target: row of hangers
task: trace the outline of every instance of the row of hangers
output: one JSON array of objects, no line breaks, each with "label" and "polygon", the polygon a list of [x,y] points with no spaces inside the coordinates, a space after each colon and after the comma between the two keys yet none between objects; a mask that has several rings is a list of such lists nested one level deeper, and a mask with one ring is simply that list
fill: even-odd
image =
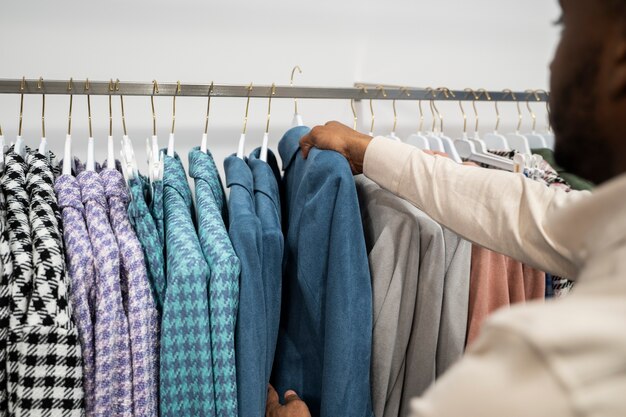
[{"label": "row of hangers", "polygon": [[[510,95],[516,103],[518,115],[518,122],[514,132],[506,134],[499,133],[500,117],[498,101],[494,101],[496,116],[496,124],[493,132],[488,133],[481,138],[479,131],[479,118],[476,102],[483,94],[489,101],[493,101],[488,91],[483,89],[475,90],[469,88],[465,90],[467,99],[472,95],[472,104],[475,116],[475,128],[473,133],[467,133],[467,115],[460,98],[458,102],[463,118],[463,131],[460,137],[454,140],[444,134],[444,119],[435,102],[439,94],[443,94],[447,98],[456,96],[449,88],[426,89],[432,93],[430,108],[433,119],[432,129],[428,132],[423,131],[424,115],[421,99],[418,101],[420,125],[417,132],[406,138],[405,142],[424,150],[447,153],[453,160],[459,163],[464,159],[474,162],[513,172],[519,172],[525,170],[537,170],[542,158],[532,154],[531,149],[540,148],[554,148],[554,136],[549,125],[546,132],[540,133],[536,131],[537,116],[530,105],[530,99],[534,97],[537,102],[541,101],[539,94],[548,94],[543,90],[527,90],[526,106],[532,119],[532,131],[521,133],[523,116],[518,97],[509,89],[503,90],[504,93]],[[401,140],[396,134],[397,118],[396,99],[392,101],[394,119],[391,133],[387,135],[390,139]],[[517,155],[513,161],[489,152],[489,150],[516,151]],[[375,118],[373,104],[373,99],[370,99],[370,111],[371,115],[370,136],[374,136]],[[354,117],[354,129],[357,125],[357,114],[352,100],[352,109]],[[385,87],[380,85],[376,87],[386,98]],[[399,89],[410,96],[408,89],[403,87]],[[367,94],[367,89],[364,85],[360,86]],[[546,101],[546,107],[549,115],[549,107]],[[439,120],[439,131],[437,127],[437,120]]]},{"label": "row of hangers", "polygon": [[[107,163],[109,167],[115,166],[115,147],[113,135],[113,106],[112,102],[113,94],[117,93],[120,98],[121,117],[123,130],[120,153],[120,160],[124,176],[127,182],[138,176],[138,165],[135,157],[134,146],[127,132],[124,104],[124,96],[119,93],[119,78],[115,82],[111,79],[109,83],[109,133],[107,143]],[[152,117],[152,136],[146,139],[146,149],[148,157],[148,177],[151,183],[158,180],[162,180],[164,168],[163,155],[160,149],[157,134],[156,114],[154,100],[155,95],[159,95],[159,86],[157,81],[153,79],[153,91],[150,97]],[[64,147],[62,173],[70,175],[75,169],[75,161],[72,150],[72,123],[73,93],[75,89],[74,79],[70,78],[67,88],[69,99],[68,126]],[[86,79],[83,87],[87,98],[89,135],[87,151],[86,170],[95,171],[95,141],[93,136],[90,89],[90,80]],[[15,152],[21,156],[25,157],[25,143],[22,135],[24,96],[24,92],[26,88],[26,80],[23,76],[20,86],[20,107],[18,132],[14,145]],[[44,79],[40,77],[37,84],[37,89],[42,91],[42,113],[41,117],[42,135],[38,149],[41,154],[48,155],[48,142],[46,138],[45,119],[46,101],[44,85]],[[167,156],[174,156],[175,148],[176,104],[177,95],[181,93],[181,84],[178,80],[175,94],[172,99],[172,122],[166,152]],[[272,88],[268,101],[268,107],[265,130],[262,142],[260,160],[267,161],[272,98],[275,94],[275,83]],[[252,82],[248,87],[248,95],[246,103],[243,127],[238,144],[237,157],[244,159],[250,97],[253,87]],[[212,82],[209,88],[204,127],[199,149],[203,152],[207,153],[209,118],[214,83]],[[293,126],[300,126],[304,124],[301,116],[298,111],[298,101],[294,98],[294,109]],[[295,66],[291,72],[290,86],[294,86],[294,78],[296,71],[302,73],[300,66]],[[5,140],[0,125],[0,149],[5,149]],[[0,169],[4,170],[4,152],[0,152]]]}]

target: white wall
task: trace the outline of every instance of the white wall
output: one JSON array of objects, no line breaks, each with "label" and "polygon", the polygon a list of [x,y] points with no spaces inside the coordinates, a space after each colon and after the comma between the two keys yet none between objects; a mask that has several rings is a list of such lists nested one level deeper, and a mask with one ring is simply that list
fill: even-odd
[{"label": "white wall", "polygon": [[[295,80],[299,85],[322,86],[350,86],[356,81],[432,87],[505,89],[548,88],[548,65],[559,35],[550,23],[559,16],[557,0],[386,0],[247,1],[141,0],[55,0],[2,1],[0,8],[0,78],[31,78],[108,80],[118,78],[129,81],[194,82],[287,84],[292,67],[298,63],[305,72]],[[246,99],[215,99],[212,108],[210,135],[211,147],[221,167],[223,158],[236,149]],[[205,100],[196,98],[178,99],[177,129],[178,151],[186,155],[188,149],[199,142],[204,123]],[[300,100],[300,108],[306,123],[312,125],[332,119],[352,123],[349,101]],[[150,100],[146,98],[126,98],[129,132],[141,151],[151,128]],[[47,97],[47,136],[60,153],[67,123],[67,97]],[[95,133],[100,159],[104,159],[108,120],[108,105],[105,96],[92,98]],[[40,96],[26,96],[24,121],[27,143],[36,144],[40,138]],[[18,95],[0,96],[0,122],[8,139],[16,136],[19,105]],[[273,148],[291,122],[293,104],[292,100],[274,100],[271,136]],[[74,101],[74,134],[78,155],[84,158],[87,130],[86,99],[78,96]],[[260,143],[268,100],[257,99],[251,103],[248,150]],[[400,136],[411,133],[417,126],[417,103],[398,103]],[[156,98],[160,140],[165,145],[171,119],[171,98]],[[376,102],[377,133],[389,133],[392,116],[390,102]],[[461,115],[456,103],[441,105],[451,135],[458,131]],[[493,105],[479,104],[483,131],[492,129]],[[515,105],[503,105],[503,130],[510,130],[516,121]],[[363,131],[369,130],[369,108],[364,105],[360,123]],[[119,106],[115,106],[115,135],[120,136]],[[535,104],[541,123],[545,122],[545,107]]]}]

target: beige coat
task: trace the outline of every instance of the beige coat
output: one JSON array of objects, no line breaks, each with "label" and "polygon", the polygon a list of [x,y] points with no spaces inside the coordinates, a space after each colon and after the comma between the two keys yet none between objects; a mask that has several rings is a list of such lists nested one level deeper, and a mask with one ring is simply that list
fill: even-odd
[{"label": "beige coat", "polygon": [[381,186],[410,201],[438,222],[471,241],[551,273],[576,279],[577,285],[569,297],[545,303],[531,303],[495,314],[485,325],[482,334],[463,359],[455,366],[422,397],[412,401],[413,417],[469,417],[596,416],[611,417],[626,416],[626,174],[608,183],[591,194],[587,192],[566,193],[526,179],[522,175],[460,166],[445,158],[430,156],[411,146],[383,138],[375,138],[367,149],[363,173]]}]

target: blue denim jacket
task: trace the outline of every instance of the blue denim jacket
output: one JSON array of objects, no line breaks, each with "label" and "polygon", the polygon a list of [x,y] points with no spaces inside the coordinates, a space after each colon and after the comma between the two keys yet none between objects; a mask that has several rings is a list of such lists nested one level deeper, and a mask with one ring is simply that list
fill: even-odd
[{"label": "blue denim jacket", "polygon": [[336,152],[312,149],[307,160],[303,160],[299,147],[299,139],[310,130],[305,127],[297,127],[288,131],[278,146],[284,165],[284,178],[286,209],[283,218],[286,222],[282,312],[278,343],[274,366],[273,381],[280,394],[289,389],[294,389],[308,405],[313,416],[332,417],[372,417],[370,386],[370,363],[372,335],[372,293],[367,254],[354,179],[346,159]]},{"label": "blue denim jacket", "polygon": [[262,274],[262,234],[260,222],[255,213],[252,172],[244,160],[232,155],[227,158],[224,162],[227,185],[230,190],[230,197],[228,202],[230,223],[229,233],[235,252],[241,263],[239,302],[235,333],[235,348],[239,417],[262,417],[265,412],[267,390],[266,369],[266,346],[267,342],[265,296]]},{"label": "blue denim jacket", "polygon": [[280,173],[276,159],[272,151],[268,150],[267,163],[259,159],[260,149],[259,147],[250,156],[248,163],[253,175],[255,204],[256,213],[261,223],[263,242],[263,259],[262,272],[265,291],[265,296],[267,324],[266,328],[267,338],[266,383],[268,383],[270,378],[277,340],[280,317],[282,277],[282,268],[284,245],[284,240],[281,223]]}]

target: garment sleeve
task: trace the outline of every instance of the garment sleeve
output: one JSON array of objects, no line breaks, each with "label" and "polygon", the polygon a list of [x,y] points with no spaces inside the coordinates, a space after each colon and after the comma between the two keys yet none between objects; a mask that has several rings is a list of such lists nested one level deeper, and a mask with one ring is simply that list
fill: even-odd
[{"label": "garment sleeve", "polygon": [[364,174],[382,187],[407,200],[426,213],[439,223],[470,241],[544,271],[574,279],[578,268],[573,255],[550,229],[550,217],[561,208],[588,196],[587,191],[573,191],[568,193],[563,190],[547,187],[520,174],[460,165],[445,157],[428,155],[415,147],[385,138],[377,137],[368,145],[364,162]]},{"label": "garment sleeve", "polygon": [[423,397],[412,400],[410,417],[453,417],[464,416],[499,417],[526,417],[532,415],[555,416],[570,416],[571,412],[564,389],[551,371],[540,351],[522,335],[513,329],[495,328],[487,329],[458,364],[450,369]]}]

